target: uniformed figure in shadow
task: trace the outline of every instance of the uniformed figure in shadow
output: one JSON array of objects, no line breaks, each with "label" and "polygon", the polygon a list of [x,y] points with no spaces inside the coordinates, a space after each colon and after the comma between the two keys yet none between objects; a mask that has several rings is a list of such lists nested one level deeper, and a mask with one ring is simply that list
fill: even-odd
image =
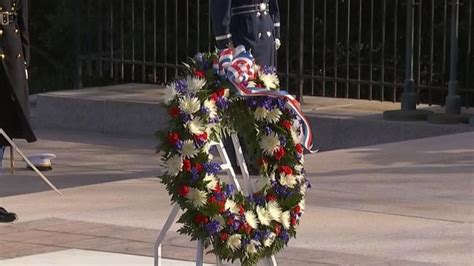
[{"label": "uniformed figure in shadow", "polygon": [[[276,67],[277,56],[276,52],[281,45],[280,38],[280,18],[278,0],[211,0],[211,9],[212,21],[217,48],[222,49],[233,46],[244,45],[246,49],[251,51],[257,64],[261,66]],[[239,174],[240,170],[237,164],[234,148],[231,140],[228,138],[223,140],[225,147],[235,171]],[[241,142],[244,154],[248,163],[250,174],[254,175],[258,174],[257,166],[248,159],[252,157],[247,154],[245,142],[240,136],[240,142]]]},{"label": "uniformed figure in shadow", "polygon": [[213,27],[216,41],[218,49],[223,49],[232,44],[235,46],[244,45],[248,51],[250,49],[258,65],[265,66],[276,66],[276,50],[281,46],[280,37],[280,20],[278,0],[211,0],[211,8]]},{"label": "uniformed figure in shadow", "polygon": [[[28,27],[28,0],[0,0],[0,127],[12,138],[21,139],[25,139],[29,142],[35,141],[36,139],[29,122],[29,106],[28,97],[27,70],[30,54]],[[9,222],[16,219],[16,215],[8,212],[4,209],[0,207],[0,222]],[[0,161],[2,161],[5,147],[8,144],[4,138],[0,136]]]}]

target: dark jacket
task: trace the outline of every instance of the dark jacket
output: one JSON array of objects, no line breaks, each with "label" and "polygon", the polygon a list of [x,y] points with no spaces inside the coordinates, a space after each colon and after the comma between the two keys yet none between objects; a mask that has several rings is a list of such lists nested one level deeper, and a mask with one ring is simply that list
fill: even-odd
[{"label": "dark jacket", "polygon": [[[0,128],[3,128],[11,138],[18,138],[25,139],[29,142],[35,141],[36,139],[29,123],[29,118],[28,85],[25,70],[29,62],[30,56],[30,52],[28,28],[28,0],[0,0]],[[6,144],[4,139],[0,137],[0,144]],[[8,21],[14,21],[9,23]]]},{"label": "dark jacket", "polygon": [[[280,39],[280,17],[279,13],[278,0],[211,0],[211,10],[214,33],[216,38],[217,46],[220,49],[226,48],[229,43],[233,43],[234,46],[243,45],[249,50],[250,48],[255,58],[257,64],[269,66],[275,66],[276,53],[275,42],[276,38]],[[267,5],[265,9],[258,9],[262,3]],[[255,7],[254,12],[251,6]]]}]

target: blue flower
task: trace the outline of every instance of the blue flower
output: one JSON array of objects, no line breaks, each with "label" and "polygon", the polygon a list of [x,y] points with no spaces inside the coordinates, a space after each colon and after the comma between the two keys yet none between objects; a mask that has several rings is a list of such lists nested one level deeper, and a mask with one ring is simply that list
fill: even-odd
[{"label": "blue flower", "polygon": [[283,136],[282,136],[278,139],[280,139],[280,145],[284,147],[285,145],[286,147],[287,142],[286,138]]},{"label": "blue flower", "polygon": [[183,146],[183,141],[179,140],[175,145],[175,147],[177,150],[181,150]]},{"label": "blue flower", "polygon": [[284,110],[286,105],[286,101],[280,98],[277,98],[276,100],[276,104],[280,110]]},{"label": "blue flower", "polygon": [[192,183],[194,183],[198,180],[199,176],[199,172],[195,169],[197,168],[192,168],[191,173],[191,179]]},{"label": "blue flower", "polygon": [[283,229],[282,229],[280,233],[279,238],[283,240],[286,244],[288,242],[290,237],[287,231]]},{"label": "blue flower", "polygon": [[181,113],[181,118],[183,121],[185,123],[191,120],[191,116],[187,114],[183,113]]},{"label": "blue flower", "polygon": [[208,223],[205,225],[205,229],[207,230],[210,235],[214,235],[215,234],[219,231],[220,225],[219,221],[213,220],[212,221]]},{"label": "blue flower", "polygon": [[221,168],[219,163],[209,162],[204,164],[204,169],[205,169],[207,173],[211,174],[215,174],[214,175],[220,172]]},{"label": "blue flower", "polygon": [[216,103],[217,106],[221,109],[226,109],[228,106],[228,104],[227,100],[221,97],[221,98],[218,99]]},{"label": "blue flower", "polygon": [[258,205],[260,206],[264,206],[266,202],[266,201],[265,197],[259,194],[254,194],[247,197],[248,201],[253,202]]},{"label": "blue flower", "polygon": [[228,197],[234,193],[235,191],[235,186],[231,184],[226,184],[224,188],[224,192],[226,196],[227,197]]},{"label": "blue flower", "polygon": [[267,126],[264,127],[264,131],[266,135],[271,135],[272,131],[273,132],[271,128],[267,125]]},{"label": "blue flower", "polygon": [[203,54],[199,52],[195,55],[195,60],[199,62],[202,62],[203,60]]},{"label": "blue flower", "polygon": [[183,79],[184,80],[177,80],[176,83],[176,91],[181,94],[184,94],[187,90],[187,81]]}]

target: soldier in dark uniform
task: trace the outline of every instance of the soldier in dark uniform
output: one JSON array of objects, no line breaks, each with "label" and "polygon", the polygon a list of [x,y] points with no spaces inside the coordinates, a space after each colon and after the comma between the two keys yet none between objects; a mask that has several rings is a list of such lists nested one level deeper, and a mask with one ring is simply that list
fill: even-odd
[{"label": "soldier in dark uniform", "polygon": [[[27,74],[26,70],[29,62],[30,53],[28,27],[28,0],[0,0],[0,127],[12,138],[26,139],[29,143],[36,140],[35,136],[29,123],[29,108],[28,95]],[[0,222],[9,222],[16,219],[16,215],[7,211],[0,207]],[[0,135],[0,159],[3,159],[3,153],[5,146],[9,144]]]},{"label": "soldier in dark uniform", "polygon": [[[224,49],[230,46],[244,45],[246,49],[251,51],[255,59],[256,63],[262,66],[272,66],[276,67],[276,50],[278,50],[281,44],[280,39],[280,20],[278,0],[211,0],[211,11],[213,26],[217,47],[219,49]],[[227,138],[223,140],[225,147],[227,151],[233,167],[238,174],[240,171],[237,162],[233,145],[231,140]],[[258,173],[256,165],[250,163],[249,168],[250,174],[257,175]],[[245,142],[240,138],[243,151],[246,153],[246,149]],[[246,155],[246,161],[251,162],[247,154]]]},{"label": "soldier in dark uniform", "polygon": [[223,49],[232,44],[235,46],[244,45],[247,50],[251,50],[257,64],[264,66],[276,66],[276,50],[281,46],[280,37],[280,20],[278,0],[212,0],[211,12],[214,32],[218,48]]}]

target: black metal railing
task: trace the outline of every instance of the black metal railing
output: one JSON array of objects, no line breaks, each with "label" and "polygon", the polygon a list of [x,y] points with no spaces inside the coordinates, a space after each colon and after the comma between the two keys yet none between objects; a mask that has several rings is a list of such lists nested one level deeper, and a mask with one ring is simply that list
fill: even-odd
[{"label": "black metal railing", "polygon": [[[308,95],[389,101],[400,101],[405,74],[406,0],[280,0],[283,45],[278,54],[278,69],[282,78],[282,85],[293,93]],[[87,0],[78,2],[77,15],[77,40],[79,57],[76,82],[77,86],[115,83],[128,82],[165,83],[179,74],[180,63],[197,52],[215,50],[209,11],[210,0]],[[415,9],[415,25],[414,70],[415,86],[423,103],[443,104],[449,82],[450,20],[451,0],[418,0]],[[459,35],[459,72],[460,92],[465,106],[472,106],[474,98],[474,63],[473,18],[474,0],[461,0]]]}]

